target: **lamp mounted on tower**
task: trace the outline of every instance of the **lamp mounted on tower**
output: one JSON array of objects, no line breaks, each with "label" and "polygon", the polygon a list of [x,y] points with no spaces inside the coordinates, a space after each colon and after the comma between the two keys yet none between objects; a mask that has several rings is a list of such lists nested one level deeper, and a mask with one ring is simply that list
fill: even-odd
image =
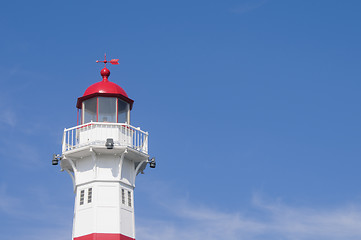
[{"label": "lamp mounted on tower", "polygon": [[95,61],[104,63],[105,67],[101,71],[102,81],[95,83],[87,88],[83,96],[78,98],[76,106],[80,112],[80,123],[76,126],[64,130],[62,149],[62,155],[53,155],[52,164],[56,165],[60,162],[61,170],[65,170],[71,177],[75,194],[75,199],[72,240],[130,240],[135,239],[134,212],[134,197],[135,180],[137,175],[143,172],[149,162],[151,168],[155,167],[155,158],[150,159],[148,153],[148,132],[143,131],[138,127],[130,126],[130,113],[134,102],[120,86],[108,80],[110,72],[106,67],[107,62],[115,65],[119,64],[118,59],[107,61],[105,56],[104,61]]}]

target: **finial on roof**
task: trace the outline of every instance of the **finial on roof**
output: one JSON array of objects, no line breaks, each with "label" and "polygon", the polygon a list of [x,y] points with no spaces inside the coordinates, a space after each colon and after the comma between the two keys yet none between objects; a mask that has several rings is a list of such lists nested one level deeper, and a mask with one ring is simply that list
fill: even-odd
[{"label": "finial on roof", "polygon": [[103,77],[103,81],[108,81],[108,76],[109,78],[110,73],[109,69],[106,68],[106,63],[108,63],[108,62],[114,65],[118,65],[119,63],[119,59],[113,59],[109,61],[106,60],[106,52],[104,56],[104,61],[100,61],[98,60],[96,61],[97,63],[101,62],[105,64],[104,68],[101,71],[101,76]]}]

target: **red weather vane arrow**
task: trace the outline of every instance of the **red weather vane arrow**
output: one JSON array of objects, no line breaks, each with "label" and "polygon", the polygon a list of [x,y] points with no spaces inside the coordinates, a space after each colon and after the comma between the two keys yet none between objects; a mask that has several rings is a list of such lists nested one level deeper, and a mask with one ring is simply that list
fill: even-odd
[{"label": "red weather vane arrow", "polygon": [[119,59],[112,59],[109,61],[106,60],[106,53],[104,56],[104,61],[98,61],[100,60],[95,61],[98,63],[101,62],[105,64],[105,68],[106,67],[106,63],[108,63],[108,62],[114,65],[118,65],[119,64],[118,60],[119,62]]}]

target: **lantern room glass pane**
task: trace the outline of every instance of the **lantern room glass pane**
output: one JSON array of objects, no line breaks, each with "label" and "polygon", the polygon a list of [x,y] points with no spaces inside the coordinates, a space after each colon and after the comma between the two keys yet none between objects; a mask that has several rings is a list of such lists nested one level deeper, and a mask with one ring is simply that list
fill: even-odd
[{"label": "lantern room glass pane", "polygon": [[99,97],[98,100],[98,105],[99,103],[98,110],[98,114],[99,114],[98,118],[98,122],[116,122],[116,98],[106,97]]},{"label": "lantern room glass pane", "polygon": [[92,122],[90,121],[96,122],[97,120],[96,116],[97,110],[97,98],[90,98],[92,99],[85,100],[84,103],[84,116],[83,123]]},{"label": "lantern room glass pane", "polygon": [[118,100],[118,123],[127,123],[128,119],[129,105],[129,104],[119,99]]}]

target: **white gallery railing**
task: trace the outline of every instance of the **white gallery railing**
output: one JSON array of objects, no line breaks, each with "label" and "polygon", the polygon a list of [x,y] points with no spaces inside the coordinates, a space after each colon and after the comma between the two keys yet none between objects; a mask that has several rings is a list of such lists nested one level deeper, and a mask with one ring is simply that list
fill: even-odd
[{"label": "white gallery railing", "polygon": [[81,147],[91,145],[101,145],[105,146],[106,141],[108,138],[112,138],[114,142],[114,146],[127,146],[147,154],[148,152],[148,133],[130,125],[122,123],[112,123],[94,122],[90,122],[85,124],[66,129],[64,129],[62,152],[64,152],[75,149]]}]

